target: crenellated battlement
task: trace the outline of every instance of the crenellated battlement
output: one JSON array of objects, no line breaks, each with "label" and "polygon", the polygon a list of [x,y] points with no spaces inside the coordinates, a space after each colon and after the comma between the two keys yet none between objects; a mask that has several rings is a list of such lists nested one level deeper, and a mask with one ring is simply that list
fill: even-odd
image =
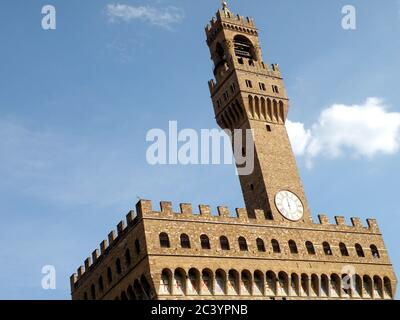
[{"label": "crenellated battlement", "polygon": [[226,7],[226,8],[221,9],[216,13],[216,17],[213,17],[209,24],[206,25],[205,30],[207,38],[207,42],[211,43],[215,37],[222,27],[240,32],[249,34],[254,35],[258,35],[256,27],[253,18],[234,14]]},{"label": "crenellated battlement", "polygon": [[83,265],[78,267],[77,272],[71,275],[70,279],[71,285],[76,283],[78,281],[94,266],[99,263],[112,247],[118,242],[127,231],[129,229],[136,225],[139,219],[135,212],[132,209],[126,216],[125,220],[121,220],[117,225],[115,230],[110,231],[107,238],[100,242],[99,247],[93,251],[91,257],[86,258]]},{"label": "crenellated battlement", "polygon": [[[282,79],[282,75],[278,64],[274,63],[270,65],[266,64],[262,61],[253,61],[252,64],[235,65],[233,58],[234,57],[230,57],[228,61],[226,62],[227,70],[234,70],[234,66],[238,70],[255,73],[261,73],[264,75],[269,77]],[[219,88],[224,82],[220,82],[220,83],[213,79],[208,81],[208,84],[211,96],[213,96],[217,92]]]},{"label": "crenellated battlement", "polygon": [[228,208],[224,206],[218,206],[214,212],[209,205],[201,204],[197,206],[198,210],[194,211],[192,203],[179,203],[179,212],[174,212],[172,202],[164,201],[160,202],[157,209],[154,208],[152,201],[146,200],[140,200],[136,205],[136,213],[132,210],[126,215],[126,219],[119,222],[114,230],[109,233],[107,238],[100,243],[99,248],[94,250],[91,256],[84,261],[84,265],[78,267],[77,272],[72,275],[70,279],[72,285],[84,277],[87,271],[91,270],[93,266],[100,262],[103,258],[127,231],[143,219],[157,219],[191,221],[195,220],[200,221],[218,223],[264,225],[270,227],[281,227],[305,229],[314,230],[340,231],[352,233],[364,233],[379,234],[380,232],[376,219],[366,219],[367,224],[365,227],[359,218],[351,218],[351,225],[346,224],[346,219],[342,216],[334,216],[335,223],[331,224],[328,217],[323,214],[318,215],[318,223],[290,225],[290,223],[282,224],[282,221],[268,220],[263,210],[255,210],[254,214],[250,215],[246,209],[240,208],[236,208],[233,212]]}]

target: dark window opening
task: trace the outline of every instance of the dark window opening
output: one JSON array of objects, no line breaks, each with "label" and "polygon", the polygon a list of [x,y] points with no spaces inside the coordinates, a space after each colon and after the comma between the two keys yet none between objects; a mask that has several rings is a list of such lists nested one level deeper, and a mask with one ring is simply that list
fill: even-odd
[{"label": "dark window opening", "polygon": [[349,255],[346,245],[344,243],[340,243],[339,245],[340,251],[342,256],[349,256]]},{"label": "dark window opening", "polygon": [[380,255],[378,250],[376,246],[375,245],[371,245],[370,247],[372,256],[374,257],[372,258],[379,259],[380,257]]},{"label": "dark window opening", "polygon": [[266,252],[266,250],[264,242],[262,239],[258,238],[256,241],[258,251],[261,252]]},{"label": "dark window opening", "polygon": [[131,257],[130,250],[128,249],[126,249],[125,254],[125,262],[128,267],[131,263]]},{"label": "dark window opening", "polygon": [[255,60],[254,51],[253,45],[252,44],[250,40],[243,36],[239,35],[234,38],[234,49],[236,56],[249,59]]},{"label": "dark window opening", "polygon": [[281,252],[279,242],[277,240],[273,239],[271,242],[273,250],[273,253],[279,253]]},{"label": "dark window opening", "polygon": [[112,275],[112,271],[110,267],[107,269],[107,278],[109,283],[111,283],[113,279]]},{"label": "dark window opening", "polygon": [[363,257],[361,258],[365,257],[364,252],[360,244],[356,244],[355,246],[358,257]]},{"label": "dark window opening", "polygon": [[313,255],[315,255],[316,254],[314,246],[312,242],[308,241],[306,243],[306,247],[308,254]]},{"label": "dark window opening", "polygon": [[239,245],[240,252],[241,251],[248,251],[248,247],[246,239],[243,237],[239,237],[238,241]]},{"label": "dark window opening", "polygon": [[137,255],[140,255],[141,251],[140,241],[137,239],[136,238],[135,244],[135,248]]},{"label": "dark window opening", "polygon": [[183,234],[180,236],[181,246],[182,248],[186,249],[190,249],[191,247],[189,236],[187,234]]},{"label": "dark window opening", "polygon": [[170,248],[170,243],[168,234],[164,233],[161,233],[159,236],[160,244],[161,248]]},{"label": "dark window opening", "polygon": [[329,243],[325,242],[323,244],[323,248],[325,255],[329,255],[330,256],[332,255],[332,251],[330,246]]},{"label": "dark window opening", "polygon": [[122,273],[121,262],[119,258],[116,260],[116,270],[117,274],[121,274]]},{"label": "dark window opening", "polygon": [[104,289],[103,277],[100,276],[99,280],[98,281],[100,291],[102,292]]},{"label": "dark window opening", "polygon": [[96,293],[95,286],[94,283],[91,287],[91,297],[94,301],[96,298]]},{"label": "dark window opening", "polygon": [[271,210],[269,210],[263,215],[265,215],[265,219],[268,220],[273,220],[273,215]]},{"label": "dark window opening", "polygon": [[201,235],[200,239],[201,243],[201,248],[205,250],[210,250],[211,248],[209,239],[207,235]]},{"label": "dark window opening", "polygon": [[223,236],[221,237],[220,238],[220,242],[221,250],[227,251],[230,250],[229,239],[228,241],[227,237]]},{"label": "dark window opening", "polygon": [[266,125],[266,128],[267,132],[272,132],[272,129],[270,125]]},{"label": "dark window opening", "polygon": [[295,242],[296,241],[290,240],[288,244],[289,244],[290,253],[293,254],[298,254],[298,251],[297,246]]}]

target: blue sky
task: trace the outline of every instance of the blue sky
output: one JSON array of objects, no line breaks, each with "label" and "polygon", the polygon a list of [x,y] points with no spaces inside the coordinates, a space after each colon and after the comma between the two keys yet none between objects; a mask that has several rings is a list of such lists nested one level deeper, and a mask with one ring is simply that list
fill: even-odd
[{"label": "blue sky", "polygon": [[[134,205],[138,198],[173,201],[176,209],[181,202],[239,207],[244,206],[239,185],[233,166],[149,166],[146,161],[146,132],[153,128],[168,128],[168,120],[177,120],[181,128],[216,128],[207,83],[212,76],[212,68],[203,28],[221,4],[215,0],[190,1],[166,0],[152,1],[122,0],[117,3],[135,8],[147,6],[144,12],[130,11],[129,17],[111,19],[106,7],[117,2],[106,1],[49,0],[43,1],[6,0],[0,3],[0,214],[2,230],[0,234],[0,299],[69,299],[69,277]],[[290,121],[296,123],[301,145],[297,153],[300,170],[313,214],[339,215],[377,218],[397,273],[400,266],[400,252],[397,247],[400,222],[397,211],[400,171],[399,128],[400,93],[398,89],[400,12],[400,2],[369,0],[324,1],[312,0],[296,1],[230,0],[231,10],[254,17],[259,30],[265,61],[280,64],[291,101]],[[41,7],[50,3],[57,8],[57,30],[45,32],[41,27]],[[348,32],[341,28],[341,9],[348,3],[357,8],[357,30]],[[45,291],[41,287],[41,267],[54,264],[57,271],[57,289]],[[344,124],[335,115],[336,105],[365,118],[363,123]],[[363,134],[336,137],[335,126]],[[367,98],[375,98],[375,110]],[[379,125],[365,125],[370,119]],[[366,144],[370,136],[379,137]]]}]

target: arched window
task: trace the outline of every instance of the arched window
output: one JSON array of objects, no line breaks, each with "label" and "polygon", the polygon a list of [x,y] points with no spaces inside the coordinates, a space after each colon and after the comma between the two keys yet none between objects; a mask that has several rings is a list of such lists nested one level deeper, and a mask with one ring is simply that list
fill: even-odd
[{"label": "arched window", "polygon": [[306,274],[302,274],[301,277],[301,295],[304,296],[308,296],[309,294],[309,276]]},{"label": "arched window", "polygon": [[181,247],[186,249],[190,249],[191,247],[189,236],[186,234],[182,234],[180,237]]},{"label": "arched window", "polygon": [[169,237],[167,233],[161,233],[159,236],[160,244],[161,248],[170,248],[170,242]]},{"label": "arched window", "polygon": [[171,271],[168,269],[164,269],[162,272],[161,276],[160,285],[160,294],[164,294],[168,295],[171,294],[172,290],[172,283],[171,279],[172,279]]},{"label": "arched window", "polygon": [[363,298],[367,298],[365,297],[371,298],[372,296],[372,280],[369,276],[365,275],[363,277],[363,285],[364,291]]},{"label": "arched window", "polygon": [[378,250],[376,246],[375,245],[371,245],[370,247],[372,256],[376,259],[379,259],[380,257],[379,251]]},{"label": "arched window", "polygon": [[355,247],[358,257],[365,257],[363,249],[360,244],[356,244]]},{"label": "arched window", "polygon": [[84,298],[82,299],[87,300],[88,300],[88,295],[86,291],[84,294]]},{"label": "arched window", "polygon": [[104,285],[103,278],[101,275],[98,280],[98,283],[100,292],[102,292],[104,289]]},{"label": "arched window", "polygon": [[240,252],[241,251],[248,251],[248,247],[246,239],[243,237],[239,237],[238,241],[239,245]]},{"label": "arched window", "polygon": [[116,268],[117,274],[121,274],[122,270],[121,266],[121,262],[119,258],[117,258],[116,263]]},{"label": "arched window", "polygon": [[293,254],[298,254],[298,251],[297,246],[295,242],[296,241],[291,240],[287,243],[289,244],[290,253]]},{"label": "arched window", "polygon": [[127,290],[128,300],[136,300],[136,296],[133,290],[133,289],[132,285],[129,285]]},{"label": "arched window", "polygon": [[342,256],[349,256],[349,255],[346,245],[344,243],[340,243],[339,245],[340,251]]},{"label": "arched window", "polygon": [[332,255],[332,251],[330,246],[328,242],[324,242],[323,244],[323,248],[325,255],[331,256]]},{"label": "arched window", "polygon": [[390,279],[388,277],[384,277],[384,293],[386,297],[391,298],[392,298],[392,288]]},{"label": "arched window", "polygon": [[135,246],[136,254],[139,255],[140,255],[141,251],[140,241],[137,239],[135,241]]},{"label": "arched window", "polygon": [[201,243],[201,248],[207,250],[211,249],[210,241],[207,235],[201,235],[200,239]]},{"label": "arched window", "polygon": [[230,250],[229,240],[225,236],[221,236],[220,239],[220,244],[221,250]]},{"label": "arched window", "polygon": [[188,294],[195,295],[199,294],[200,276],[200,274],[198,270],[193,268],[189,270],[188,277]]},{"label": "arched window", "polygon": [[227,290],[228,295],[237,295],[239,292],[239,275],[237,271],[235,270],[230,270],[228,273],[228,286]]},{"label": "arched window", "polygon": [[185,295],[186,293],[186,275],[184,271],[180,269],[176,269],[174,275],[174,294],[177,295]]},{"label": "arched window", "polygon": [[226,274],[223,270],[219,269],[218,269],[215,274],[215,294],[218,295],[222,295],[226,294],[226,289],[227,285],[226,280]]},{"label": "arched window", "polygon": [[316,254],[314,246],[312,242],[308,241],[306,243],[306,248],[309,255],[314,255]]},{"label": "arched window", "polygon": [[125,260],[126,266],[129,266],[131,263],[131,257],[130,250],[128,249],[126,249],[125,254]]},{"label": "arched window", "polygon": [[258,251],[261,252],[266,252],[266,250],[264,242],[262,239],[258,238],[256,241]]},{"label": "arched window", "polygon": [[273,250],[273,253],[279,253],[281,252],[279,242],[277,240],[273,239],[271,242]]},{"label": "arched window", "polygon": [[234,37],[234,48],[236,56],[241,58],[245,58],[249,59],[256,60],[255,51],[254,53],[254,48],[250,40],[244,36],[240,35],[238,35]]},{"label": "arched window", "polygon": [[92,300],[95,300],[96,298],[96,291],[95,286],[93,283],[91,286],[91,296]]},{"label": "arched window", "polygon": [[108,267],[107,272],[107,277],[108,283],[111,283],[113,279],[112,275],[112,271],[110,267]]},{"label": "arched window", "polygon": [[277,294],[281,296],[287,296],[289,291],[289,280],[288,275],[284,272],[279,272],[278,277],[278,287]]},{"label": "arched window", "polygon": [[323,274],[321,277],[321,294],[324,298],[325,297],[329,296],[329,282],[330,282],[327,275]]},{"label": "arched window", "polygon": [[265,290],[264,280],[264,276],[262,272],[258,270],[254,272],[254,285],[255,283],[253,294],[256,295],[263,295]]},{"label": "arched window", "polygon": [[211,270],[207,269],[206,269],[202,271],[201,280],[201,293],[207,295],[211,295],[213,292],[213,274]]}]

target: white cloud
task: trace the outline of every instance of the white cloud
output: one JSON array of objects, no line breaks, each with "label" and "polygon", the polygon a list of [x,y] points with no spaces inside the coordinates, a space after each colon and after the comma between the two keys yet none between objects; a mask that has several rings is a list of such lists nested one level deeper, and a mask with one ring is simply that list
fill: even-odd
[{"label": "white cloud", "polygon": [[397,153],[400,149],[400,113],[386,111],[388,109],[383,100],[376,98],[368,98],[364,104],[358,105],[351,105],[335,104],[328,108],[322,111],[317,122],[312,125],[310,129],[306,129],[302,123],[294,123],[288,120],[287,125],[288,132],[294,151],[297,156],[305,156],[308,166],[311,166],[315,158],[321,156],[333,158],[349,155],[353,157],[362,157],[371,158],[379,154],[392,154]]},{"label": "white cloud", "polygon": [[123,4],[108,4],[106,9],[110,22],[114,22],[119,21],[129,22],[133,20],[140,20],[158,26],[167,28],[174,24],[181,22],[184,17],[184,13],[181,9],[174,7],[169,7],[162,9],[157,8],[149,6],[131,6]]},{"label": "white cloud", "polygon": [[286,123],[287,129],[291,143],[292,143],[293,150],[296,155],[304,155],[304,154],[309,143],[311,138],[311,134],[310,130],[306,130],[304,126],[304,124],[297,122],[291,122],[289,119]]}]

